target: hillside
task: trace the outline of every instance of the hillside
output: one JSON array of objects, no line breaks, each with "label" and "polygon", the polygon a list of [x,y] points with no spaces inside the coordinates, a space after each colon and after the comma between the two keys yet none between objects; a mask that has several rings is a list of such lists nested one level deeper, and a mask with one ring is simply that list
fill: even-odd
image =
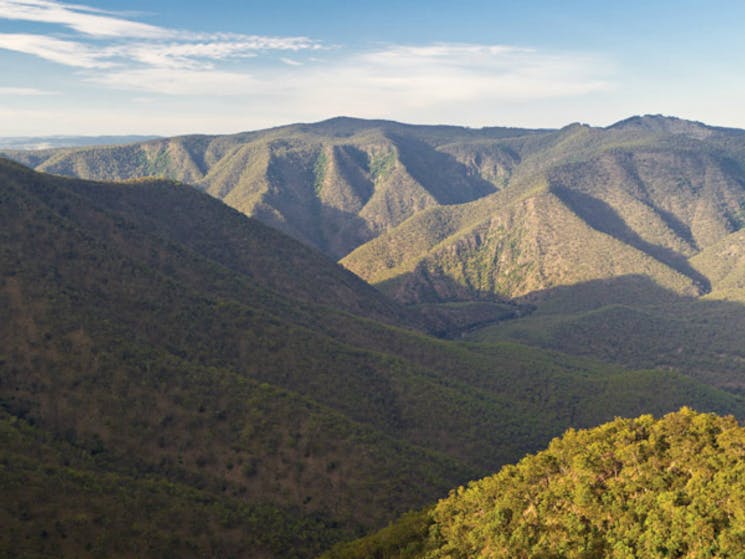
[{"label": "hillside", "polygon": [[12,157],[41,171],[96,180],[119,180],[151,176],[161,176],[195,185],[237,209],[318,248],[334,258],[338,258],[423,209],[436,206],[458,204],[485,196],[501,187],[515,162],[513,154],[487,146],[477,161],[466,162],[435,147],[458,139],[482,141],[529,134],[526,130],[500,129],[472,130],[458,127],[412,126],[391,122],[340,118],[311,125],[293,125],[265,131],[225,136],[188,136],[117,146],[11,153]]},{"label": "hillside", "polygon": [[[710,262],[710,270],[721,269],[721,279],[713,274],[713,291],[704,297],[685,297],[663,288],[641,275],[632,275],[610,280],[588,282],[544,291],[537,294],[541,301],[534,311],[515,320],[501,321],[471,330],[464,337],[479,342],[511,341],[598,359],[632,368],[658,368],[678,370],[703,382],[735,392],[745,392],[745,380],[742,374],[745,355],[741,341],[741,333],[745,327],[745,307],[737,279],[737,257],[730,257],[730,244],[724,241],[701,253],[700,258],[717,257],[720,249],[728,256]],[[691,261],[698,262],[699,255]]]},{"label": "hillside", "polygon": [[322,557],[329,559],[381,557],[393,559],[556,557],[575,559],[667,558],[671,557],[740,558],[744,544],[745,489],[742,483],[745,429],[732,418],[681,410],[657,420],[648,415],[631,420],[622,418],[588,431],[570,430],[542,451],[504,468],[495,475],[457,489],[429,511],[409,515],[375,535],[353,543],[339,546]]},{"label": "hillside", "polygon": [[705,270],[696,269],[688,260],[742,226],[742,209],[745,205],[744,136],[740,131],[727,131],[660,117],[644,117],[601,130],[575,124],[559,131],[534,137],[521,148],[519,161],[505,190],[462,207],[428,209],[344,257],[342,264],[407,303],[419,299],[514,298],[560,286],[643,273],[662,286],[684,295],[706,294],[712,287]]},{"label": "hillside", "polygon": [[557,131],[498,128],[471,129],[448,126],[420,126],[345,118],[227,136],[187,136],[121,146],[11,153],[16,159],[43,171],[98,180],[117,180],[156,175],[192,184],[238,209],[318,249],[405,304],[479,300],[503,301],[542,292],[556,287],[642,274],[679,295],[698,296],[711,291],[710,264],[695,266],[691,259],[745,225],[745,132],[660,116],[634,117],[603,129],[574,124]]},{"label": "hillside", "polygon": [[709,297],[711,299],[725,299],[745,302],[745,230],[742,229],[723,238],[698,254],[691,259],[691,264],[697,269],[706,273],[712,282],[713,290]]},{"label": "hillside", "polygon": [[[137,181],[126,184],[98,183],[48,176],[0,159],[0,305],[8,311],[0,326],[0,402],[3,440],[1,481],[7,496],[0,511],[7,530],[0,542],[8,555],[40,555],[60,546],[71,556],[160,556],[169,545],[183,556],[219,553],[273,557],[309,557],[337,541],[379,526],[404,511],[433,501],[450,487],[485,474],[539,447],[570,425],[593,425],[620,414],[662,413],[686,404],[745,417],[744,400],[670,371],[633,371],[512,343],[468,344],[433,339],[413,329],[412,315],[319,254],[187,186],[164,181]],[[60,485],[67,489],[42,503],[37,497]],[[131,507],[111,495],[133,495]]]}]

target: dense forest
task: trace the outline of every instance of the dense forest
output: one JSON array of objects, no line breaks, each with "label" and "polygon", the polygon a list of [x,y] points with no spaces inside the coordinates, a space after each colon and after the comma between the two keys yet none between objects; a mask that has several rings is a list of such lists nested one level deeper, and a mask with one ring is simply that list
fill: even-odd
[{"label": "dense forest", "polygon": [[730,558],[743,548],[742,432],[736,421],[745,417],[742,332],[745,327],[743,228],[745,145],[742,132],[662,117],[636,117],[604,129],[573,125],[560,130],[473,129],[342,119],[229,136],[189,136],[105,147],[13,152],[13,157],[55,176],[0,158],[0,488],[0,555],[102,557],[326,557]]},{"label": "dense forest", "polygon": [[698,413],[686,408],[656,420],[648,414],[635,419],[618,419],[590,430],[570,430],[552,441],[546,449],[503,468],[495,475],[454,490],[450,496],[424,512],[409,514],[397,523],[366,539],[340,546],[323,556],[327,559],[377,558],[466,559],[480,558],[503,559],[666,559],[670,558],[727,559],[741,558],[745,545],[745,430],[735,418]]}]

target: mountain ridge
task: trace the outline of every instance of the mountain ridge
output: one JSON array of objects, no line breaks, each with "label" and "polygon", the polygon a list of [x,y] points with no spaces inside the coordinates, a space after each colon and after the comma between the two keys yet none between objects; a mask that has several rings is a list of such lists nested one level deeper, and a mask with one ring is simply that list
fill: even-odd
[{"label": "mountain ridge", "polygon": [[[336,541],[379,526],[406,509],[425,505],[450,488],[537,448],[566,426],[595,424],[617,413],[662,412],[687,404],[742,415],[743,399],[667,370],[634,371],[509,342],[477,344],[432,339],[406,323],[408,314],[318,253],[251,220],[191,187],[171,182],[96,183],[46,175],[0,159],[0,271],[0,300],[9,313],[0,326],[0,422],[9,446],[0,445],[2,463],[15,464],[4,476],[14,494],[0,513],[13,521],[15,537],[1,541],[18,555],[19,545],[32,545],[34,552],[65,539],[80,556],[96,544],[98,512],[82,503],[86,494],[104,511],[113,506],[96,488],[120,482],[145,503],[157,502],[186,514],[184,522],[205,522],[217,533],[253,526],[242,538],[224,540],[233,554],[254,544],[267,556],[311,556]],[[128,531],[137,520],[116,506],[116,529],[100,542],[100,553],[112,555],[123,545],[145,545],[142,535]],[[54,512],[40,510],[30,488],[17,482],[25,476],[49,488],[60,478],[71,491],[55,500]],[[253,514],[287,526],[272,542],[260,533],[261,522],[240,524]],[[211,542],[174,529],[204,555]],[[160,543],[144,555],[157,556],[169,540],[158,531],[149,541]],[[187,507],[183,504],[213,498],[216,507]],[[52,456],[48,470],[33,465],[44,455]],[[153,482],[154,498],[138,480],[144,477]],[[158,526],[170,531],[174,526],[158,516]],[[61,528],[48,527],[49,516],[58,518]],[[81,513],[69,518],[68,507]]]},{"label": "mountain ridge", "polygon": [[544,298],[562,288],[609,281],[641,275],[682,297],[740,297],[738,280],[720,275],[724,253],[708,250],[745,227],[745,132],[659,115],[634,116],[603,128],[576,123],[554,130],[411,125],[346,117],[225,136],[185,136],[119,147],[15,153],[15,157],[40,170],[97,179],[130,179],[152,175],[168,176],[193,185],[242,212],[321,251],[401,303],[426,306],[430,319],[437,317],[430,329],[448,337],[486,323],[485,304],[492,305],[495,322],[507,316],[500,305],[528,308],[552,304]]}]

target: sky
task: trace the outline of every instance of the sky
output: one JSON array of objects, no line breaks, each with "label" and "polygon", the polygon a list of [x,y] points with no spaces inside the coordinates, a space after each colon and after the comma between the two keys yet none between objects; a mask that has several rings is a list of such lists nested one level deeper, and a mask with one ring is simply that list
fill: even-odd
[{"label": "sky", "polygon": [[395,120],[412,123],[555,128],[577,121],[602,127],[635,114],[666,114],[723,126],[745,128],[745,3],[740,0],[488,0],[375,0],[241,0],[85,0],[66,2],[54,0],[0,0],[0,136],[232,133],[298,122],[313,122],[340,115]]}]

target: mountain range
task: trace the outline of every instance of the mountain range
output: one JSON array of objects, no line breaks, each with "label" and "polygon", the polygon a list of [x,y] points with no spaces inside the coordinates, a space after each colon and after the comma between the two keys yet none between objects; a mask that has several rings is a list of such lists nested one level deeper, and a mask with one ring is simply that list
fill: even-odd
[{"label": "mountain range", "polygon": [[188,136],[117,146],[11,153],[14,158],[41,171],[96,180],[116,180],[160,176],[194,185],[238,210],[315,247],[401,301],[409,303],[487,298],[515,298],[558,286],[643,273],[662,286],[682,295],[701,295],[713,290],[712,280],[690,260],[723,240],[745,223],[744,131],[717,128],[667,117],[634,117],[602,129],[574,123],[560,130],[530,130],[499,128],[471,129],[443,126],[418,126],[345,118],[229,136]]},{"label": "mountain range", "polygon": [[338,542],[380,527],[401,513],[433,503],[450,489],[536,451],[569,427],[590,427],[619,416],[669,412],[685,405],[745,418],[740,333],[745,325],[745,255],[741,249],[745,202],[745,132],[658,116],[632,118],[604,129],[577,124],[558,130],[424,126],[344,118],[230,136],[188,136],[116,146],[6,152],[25,166],[0,158],[0,300],[8,315],[0,325],[0,461],[4,494],[0,548],[9,555],[43,556],[61,548],[66,555],[312,557]]},{"label": "mountain range", "polygon": [[506,339],[599,358],[631,367],[673,367],[718,386],[739,390],[745,387],[739,373],[743,357],[733,324],[745,324],[739,303],[745,300],[745,266],[739,240],[745,220],[745,131],[715,127],[671,117],[647,116],[630,118],[601,129],[575,123],[559,130],[425,126],[345,118],[227,136],[185,136],[119,146],[16,152],[7,154],[41,171],[96,180],[126,180],[156,175],[191,184],[229,205],[323,252],[400,303],[415,307],[430,318],[429,332],[450,337],[467,335],[477,340]]}]

